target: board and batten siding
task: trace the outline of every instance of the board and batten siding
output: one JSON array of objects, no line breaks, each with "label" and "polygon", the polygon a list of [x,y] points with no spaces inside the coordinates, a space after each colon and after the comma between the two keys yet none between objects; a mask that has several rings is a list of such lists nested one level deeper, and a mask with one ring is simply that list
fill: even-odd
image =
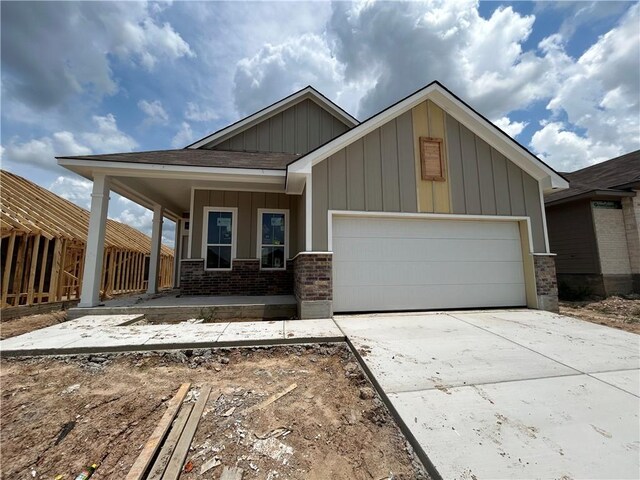
[{"label": "board and batten siding", "polygon": [[306,99],[276,114],[225,140],[207,145],[201,148],[236,151],[248,151],[305,154],[345,132],[348,128],[343,122],[311,100]]},{"label": "board and batten siding", "polygon": [[408,212],[413,213],[417,212],[416,178],[412,117],[411,112],[406,112],[339,151],[324,161],[314,166],[312,171],[313,219],[313,251],[325,251],[328,247],[328,210],[373,211],[388,212]]},{"label": "board and batten siding", "polygon": [[[203,212],[205,207],[225,207],[238,209],[237,222],[237,241],[236,259],[255,259],[257,250],[258,209],[289,209],[289,257],[293,258],[299,251],[299,232],[298,226],[300,217],[299,210],[301,196],[294,196],[278,193],[208,190],[194,190],[194,207],[193,218],[190,224],[192,231],[192,243],[191,258],[202,258]],[[304,242],[300,245],[304,250]],[[304,230],[304,223],[301,228]]]},{"label": "board and batten siding", "polygon": [[[534,252],[546,252],[546,246],[540,192],[538,182],[432,102],[428,101],[420,104],[344,148],[313,167],[312,176],[313,212],[313,250],[326,251],[328,242],[327,210],[440,213],[485,215],[530,216]],[[444,139],[446,182],[422,181],[417,140],[421,135]]]},{"label": "board and batten siding", "polygon": [[534,252],[546,252],[542,209],[539,186],[537,181],[451,116],[446,114],[446,134],[451,202],[451,214],[470,214],[516,216],[530,216]]}]

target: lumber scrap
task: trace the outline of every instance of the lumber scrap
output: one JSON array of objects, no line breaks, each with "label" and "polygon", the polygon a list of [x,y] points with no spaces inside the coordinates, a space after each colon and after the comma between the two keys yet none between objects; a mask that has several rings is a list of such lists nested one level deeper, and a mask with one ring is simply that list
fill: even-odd
[{"label": "lumber scrap", "polygon": [[246,415],[253,412],[264,408],[292,391],[297,387],[297,383],[292,383],[294,384],[289,385],[286,389],[278,393],[272,395],[268,398],[262,402],[246,409],[241,414]]},{"label": "lumber scrap", "polygon": [[190,446],[211,391],[211,386],[206,385],[201,388],[199,397],[190,415],[186,425],[182,433],[163,476],[162,480],[177,480],[182,472],[182,469]]},{"label": "lumber scrap", "polygon": [[172,456],[176,446],[181,436],[193,408],[194,403],[183,403],[181,408],[161,449],[148,475],[147,480],[160,480]]},{"label": "lumber scrap", "polygon": [[134,463],[125,480],[141,480],[146,472],[163,439],[164,439],[190,387],[190,383],[183,383],[174,397],[168,403],[168,407],[160,421],[146,443],[142,451]]}]

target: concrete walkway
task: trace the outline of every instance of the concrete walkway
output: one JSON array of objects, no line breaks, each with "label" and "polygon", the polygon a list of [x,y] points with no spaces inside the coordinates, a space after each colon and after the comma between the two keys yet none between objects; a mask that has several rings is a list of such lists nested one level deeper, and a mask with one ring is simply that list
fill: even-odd
[{"label": "concrete walkway", "polygon": [[223,347],[255,345],[275,345],[297,343],[330,342],[344,341],[344,335],[331,319],[310,320],[208,323],[194,324],[188,323],[144,325],[130,325],[135,322],[142,319],[143,315],[91,315],[4,340],[0,342],[0,351],[3,356],[49,355],[173,349],[186,348]]},{"label": "concrete walkway", "polygon": [[637,478],[640,473],[640,336],[546,312],[522,310],[393,315],[339,316],[336,320],[407,431],[417,442],[442,478],[471,479],[539,478],[573,479],[578,478]]}]

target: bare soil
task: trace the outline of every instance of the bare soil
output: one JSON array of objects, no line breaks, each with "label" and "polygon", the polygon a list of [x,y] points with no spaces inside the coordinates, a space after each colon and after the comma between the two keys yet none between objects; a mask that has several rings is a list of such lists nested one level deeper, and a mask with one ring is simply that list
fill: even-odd
[{"label": "bare soil", "polygon": [[630,332],[640,334],[640,297],[639,295],[625,297],[614,296],[599,300],[577,301],[570,302],[566,301],[560,301],[560,314],[579,318],[591,322],[616,328]]},{"label": "bare soil", "polygon": [[57,324],[67,320],[67,311],[58,311],[44,314],[32,315],[4,321],[0,323],[0,339],[2,340],[12,337]]},{"label": "bare soil", "polygon": [[[423,479],[428,477],[385,407],[377,397],[346,346],[335,344],[324,345],[234,349],[209,349],[179,352],[122,354],[50,358],[4,359],[0,361],[1,404],[0,421],[0,478],[13,479],[34,478],[51,479],[61,473],[65,480],[74,478],[86,464],[100,464],[92,479],[123,479],[166,409],[166,402],[173,397],[182,382],[191,382],[192,390],[188,396],[194,401],[202,385],[212,385],[212,390],[187,458],[188,472],[181,475],[183,479],[219,479],[224,467],[238,466],[244,470],[244,479]],[[265,408],[244,415],[243,410],[294,384],[296,388]],[[200,466],[218,456],[221,464],[202,474]]]}]

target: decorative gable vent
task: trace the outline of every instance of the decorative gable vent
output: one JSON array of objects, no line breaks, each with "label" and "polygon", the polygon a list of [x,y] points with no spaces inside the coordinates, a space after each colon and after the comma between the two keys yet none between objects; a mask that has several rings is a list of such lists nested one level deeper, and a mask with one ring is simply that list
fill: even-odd
[{"label": "decorative gable vent", "polygon": [[445,181],[444,168],[444,162],[442,152],[442,146],[443,140],[438,138],[424,137],[419,137],[420,147],[421,171],[421,180],[434,181]]}]

